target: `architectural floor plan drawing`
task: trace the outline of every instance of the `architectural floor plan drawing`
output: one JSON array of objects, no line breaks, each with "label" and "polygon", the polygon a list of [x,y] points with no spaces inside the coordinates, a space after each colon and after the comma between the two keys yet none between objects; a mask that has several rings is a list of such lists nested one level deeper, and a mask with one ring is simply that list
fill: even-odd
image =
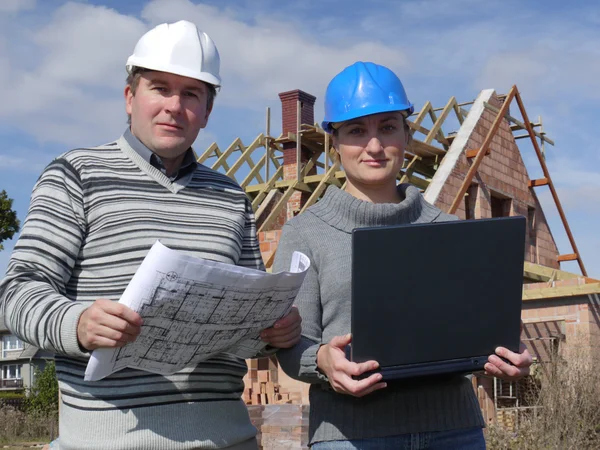
[{"label": "architectural floor plan drawing", "polygon": [[308,258],[299,252],[295,254],[289,272],[271,274],[241,267],[190,257],[169,249],[157,242],[152,248],[125,291],[120,301],[139,313],[144,321],[141,333],[136,341],[118,349],[100,349],[93,352],[87,367],[85,379],[92,381],[101,379],[125,367],[136,368],[162,374],[170,374],[222,352],[233,353],[245,359],[256,355],[266,344],[258,338],[260,331],[271,326],[289,311],[310,264]]}]

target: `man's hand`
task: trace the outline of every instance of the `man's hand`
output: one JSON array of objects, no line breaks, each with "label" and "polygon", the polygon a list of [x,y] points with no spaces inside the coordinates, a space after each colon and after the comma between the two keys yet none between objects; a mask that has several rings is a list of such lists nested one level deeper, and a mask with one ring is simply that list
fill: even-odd
[{"label": "man's hand", "polygon": [[121,347],[130,342],[134,341],[141,331],[142,319],[139,314],[122,304],[105,299],[98,299],[91,306],[84,311],[80,317],[77,327],[77,336],[80,346],[89,351],[99,348],[108,348]]},{"label": "man's hand", "polygon": [[270,328],[266,329],[261,332],[261,339],[273,347],[280,348],[289,348],[300,342],[301,332],[301,324],[302,320],[298,311],[297,307],[293,306],[288,314],[279,320]]},{"label": "man's hand", "polygon": [[[521,342],[519,353],[513,352],[503,347],[496,348],[496,355],[490,355],[487,362],[484,367],[486,375],[490,375],[510,381],[516,380],[530,374],[530,367],[533,361],[531,356],[523,342]],[[512,365],[505,362],[499,357],[503,357],[512,363]]]},{"label": "man's hand", "polygon": [[377,369],[380,365],[375,361],[369,361],[361,363],[355,363],[348,360],[345,354],[345,347],[351,343],[351,334],[343,336],[336,336],[327,344],[320,347],[317,353],[317,366],[328,378],[331,386],[337,392],[358,397],[362,397],[370,393],[383,388],[387,386],[385,382],[381,382],[382,374],[373,374],[366,378],[361,380],[356,380],[351,377],[358,376],[366,372]]}]

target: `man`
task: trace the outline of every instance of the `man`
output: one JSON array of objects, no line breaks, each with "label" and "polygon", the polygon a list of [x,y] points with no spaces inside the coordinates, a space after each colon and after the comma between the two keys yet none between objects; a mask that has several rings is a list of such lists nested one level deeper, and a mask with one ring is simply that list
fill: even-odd
[{"label": "man", "polygon": [[[232,179],[196,163],[191,145],[208,122],[219,81],[219,54],[212,40],[191,23],[182,21],[172,24],[162,24],[142,36],[127,63],[128,79],[124,94],[130,126],[118,140],[96,148],[79,148],[61,155],[47,167],[34,187],[29,213],[0,288],[0,305],[8,327],[23,340],[55,353],[61,395],[60,412],[60,449],[153,449],[256,448],[255,432],[240,396],[247,367],[242,359],[224,354],[168,377],[131,369],[122,370],[96,383],[82,380],[90,351],[97,348],[122,346],[138,337],[142,323],[140,315],[116,302],[153,243],[158,239],[166,246],[198,257],[263,270],[251,204],[242,189]],[[300,339],[300,317],[295,309],[261,335],[274,348],[288,348]]]}]

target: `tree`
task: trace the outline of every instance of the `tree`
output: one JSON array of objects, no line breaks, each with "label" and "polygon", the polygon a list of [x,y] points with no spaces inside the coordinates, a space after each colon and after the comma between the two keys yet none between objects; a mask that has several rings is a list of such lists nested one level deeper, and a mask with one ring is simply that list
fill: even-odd
[{"label": "tree", "polygon": [[12,210],[13,199],[8,198],[6,191],[2,190],[0,193],[0,251],[4,249],[2,242],[12,238],[14,234],[18,232],[21,224],[17,218],[16,212]]},{"label": "tree", "polygon": [[30,390],[29,396],[27,399],[27,410],[43,413],[53,413],[58,411],[58,394],[59,390],[57,381],[54,361],[48,361],[42,372],[37,366],[34,372],[35,376],[35,380]]}]

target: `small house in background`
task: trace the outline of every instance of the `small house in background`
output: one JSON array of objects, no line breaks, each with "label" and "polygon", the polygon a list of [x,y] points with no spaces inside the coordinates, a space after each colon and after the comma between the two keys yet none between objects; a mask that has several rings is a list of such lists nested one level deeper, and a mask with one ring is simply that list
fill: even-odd
[{"label": "small house in background", "polygon": [[[35,369],[43,370],[47,360],[53,358],[52,354],[41,350],[29,344],[23,342],[9,331],[6,327],[2,316],[0,316],[0,337],[1,341],[0,362],[0,392],[21,392],[26,393],[32,386],[35,381]],[[0,394],[0,403],[2,401]]]}]

